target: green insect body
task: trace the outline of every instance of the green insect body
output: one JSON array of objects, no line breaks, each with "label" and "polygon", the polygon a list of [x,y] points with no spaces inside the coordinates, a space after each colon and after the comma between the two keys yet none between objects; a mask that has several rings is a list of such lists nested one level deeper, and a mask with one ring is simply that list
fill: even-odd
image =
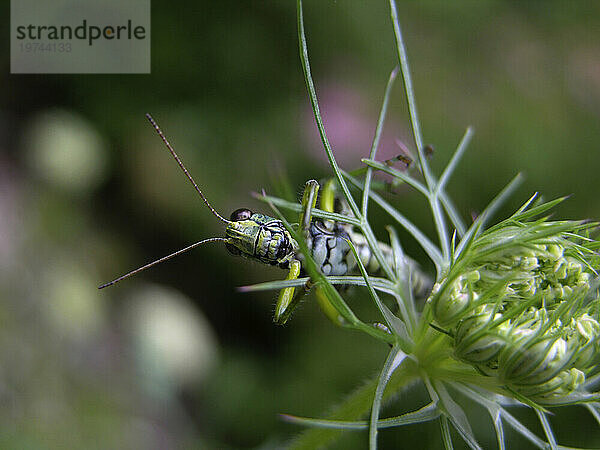
[{"label": "green insect body", "polygon": [[230,253],[247,257],[269,265],[276,265],[284,269],[288,269],[298,250],[298,244],[288,231],[280,220],[258,213],[253,213],[247,209],[240,209],[233,212],[231,216],[231,222],[227,226],[225,232],[226,238],[225,245]]},{"label": "green insect body", "polygon": [[[254,213],[247,209],[240,209],[233,212],[230,218],[232,222],[226,226],[225,234],[227,239],[226,246],[230,253],[253,259],[266,264],[275,265],[287,270],[294,259],[299,259],[302,263],[302,256],[298,254],[298,244],[285,227],[281,221],[260,213]],[[378,274],[381,267],[363,235],[353,231],[351,226],[336,222],[313,219],[305,235],[306,241],[312,257],[323,274],[339,276],[357,273],[357,264],[348,242],[352,242],[362,263],[370,274]],[[394,264],[392,249],[387,244],[378,242],[378,246],[390,267]]]},{"label": "green insect body", "polygon": [[[231,254],[253,259],[265,264],[275,265],[287,270],[295,259],[302,262],[302,257],[298,253],[299,246],[280,220],[258,213],[254,213],[247,209],[240,209],[231,214],[232,223],[228,224],[225,231],[226,238],[225,245]],[[335,221],[333,229],[329,228],[326,223],[318,220],[312,220],[306,238],[307,244],[315,261],[321,272],[325,275],[345,275],[356,272],[357,263],[347,241],[352,241],[363,264],[371,274],[377,274],[380,268],[380,264],[374,256],[364,237],[359,233],[349,231]],[[393,257],[391,248],[383,243],[378,243],[381,251],[389,264],[393,264]]]},{"label": "green insect body", "polygon": [[[225,237],[216,237],[203,240],[128,273],[99,287],[107,287],[150,267],[205,243],[219,241],[223,242],[230,253],[289,270],[287,280],[298,279],[302,273],[303,258],[299,251],[300,246],[289,231],[285,227],[282,221],[260,213],[255,213],[245,208],[238,209],[232,213],[229,220],[220,215],[210,204],[177,155],[154,120],[147,114],[148,119],[156,130],[179,165],[213,214],[226,224]],[[352,242],[362,263],[370,274],[376,275],[380,268],[380,263],[375,257],[363,235],[354,231],[351,225],[328,220],[324,221],[313,219],[311,213],[316,204],[319,183],[311,179],[306,185],[302,201],[303,208],[299,225],[312,257],[323,275],[344,275],[356,273],[357,264],[349,243]],[[299,299],[307,289],[297,292],[295,287],[289,287],[281,290],[275,307],[274,322],[281,324],[286,322],[297,305]],[[325,184],[319,205],[323,211],[348,213],[347,205],[336,197],[335,185],[331,179]],[[323,294],[317,288],[317,296],[320,306],[330,319],[339,324],[341,319],[333,309]],[[377,243],[379,248],[389,266],[393,267],[395,263],[391,247],[383,243]]]}]

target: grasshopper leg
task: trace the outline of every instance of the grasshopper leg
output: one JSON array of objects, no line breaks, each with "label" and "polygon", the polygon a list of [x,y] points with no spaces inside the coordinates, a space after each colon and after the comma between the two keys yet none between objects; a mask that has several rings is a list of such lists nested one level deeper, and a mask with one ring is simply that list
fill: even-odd
[{"label": "grasshopper leg", "polygon": [[[289,287],[281,290],[279,294],[275,309],[274,318],[275,323],[283,325],[288,319],[297,305],[300,297],[299,295],[294,295],[296,288],[294,287]],[[299,260],[295,259],[291,261],[288,275],[286,280],[293,280],[299,277],[301,270],[301,264]]]},{"label": "grasshopper leg", "polygon": [[306,181],[304,192],[303,191],[302,204],[303,208],[300,215],[300,229],[302,233],[306,235],[309,232],[312,218],[312,210],[315,208],[319,189],[319,185],[317,181],[313,180]]},{"label": "grasshopper leg", "polygon": [[[297,292],[295,287],[291,287],[282,289],[279,294],[275,309],[274,318],[274,322],[280,324],[284,324],[288,319],[297,306],[302,296],[309,290],[310,286],[306,286]],[[312,210],[316,204],[319,185],[315,180],[309,180],[306,183],[302,199],[302,209],[299,222],[300,226],[300,232],[305,236],[309,231],[311,222]],[[290,268],[286,280],[298,279],[301,271],[301,262],[295,259],[290,262]]]}]

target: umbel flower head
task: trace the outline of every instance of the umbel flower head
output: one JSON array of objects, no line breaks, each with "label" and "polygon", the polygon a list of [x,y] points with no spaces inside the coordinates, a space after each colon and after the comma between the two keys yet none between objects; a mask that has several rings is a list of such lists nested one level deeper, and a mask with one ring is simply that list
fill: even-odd
[{"label": "umbel flower head", "polygon": [[[511,217],[482,233],[463,247],[447,274],[435,287],[430,300],[436,324],[452,336],[454,353],[457,358],[472,365],[484,375],[496,378],[500,384],[520,398],[541,405],[568,403],[588,377],[597,371],[600,346],[600,324],[598,318],[600,303],[597,286],[593,281],[600,267],[600,259],[596,253],[597,243],[587,237],[587,233],[595,224],[571,221],[530,220],[532,210],[525,212],[525,206]],[[535,211],[539,213],[552,206],[552,202]]]}]

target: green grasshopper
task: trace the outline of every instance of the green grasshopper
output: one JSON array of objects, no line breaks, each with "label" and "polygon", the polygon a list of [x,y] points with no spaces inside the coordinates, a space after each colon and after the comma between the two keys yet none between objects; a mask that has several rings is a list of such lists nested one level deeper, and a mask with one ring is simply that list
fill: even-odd
[{"label": "green grasshopper", "polygon": [[[120,281],[187,251],[209,242],[224,242],[227,250],[234,255],[241,256],[288,270],[287,280],[296,280],[302,273],[303,256],[299,253],[298,243],[280,220],[245,208],[236,209],[227,220],[214,209],[192,177],[155,121],[150,115],[145,115],[163,141],[167,148],[213,215],[226,224],[225,237],[214,237],[202,240],[132,271],[100,286],[99,289],[113,285]],[[309,180],[306,184],[302,200],[302,209],[299,225],[312,257],[320,271],[325,275],[345,275],[353,272],[357,265],[349,243],[352,242],[365,268],[371,273],[376,273],[381,267],[367,244],[366,239],[360,233],[354,232],[351,225],[329,220],[325,221],[312,219],[312,211],[315,207],[318,195],[319,185],[315,180]],[[274,314],[274,323],[283,324],[289,319],[303,292],[296,292],[297,286],[283,288],[279,293]],[[345,203],[336,198],[335,182],[329,179],[326,183],[320,198],[320,209],[331,212],[345,209]],[[321,307],[328,317],[339,325],[341,317],[335,312],[322,292],[317,288],[317,296]],[[394,266],[393,250],[384,243],[377,243],[389,266]],[[414,291],[421,290],[422,286],[413,286]],[[414,277],[418,280],[425,277]],[[304,291],[309,290],[306,285]]]}]

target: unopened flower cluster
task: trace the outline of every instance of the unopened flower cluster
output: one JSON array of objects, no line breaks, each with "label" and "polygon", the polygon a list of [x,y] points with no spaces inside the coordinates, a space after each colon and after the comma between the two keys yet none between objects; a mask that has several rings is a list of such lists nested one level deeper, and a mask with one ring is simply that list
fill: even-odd
[{"label": "unopened flower cluster", "polygon": [[445,278],[436,284],[430,301],[436,323],[453,337],[454,354],[459,359],[472,365],[484,375],[496,378],[500,386],[540,405],[566,403],[598,367],[600,345],[599,300],[596,279],[600,264],[594,247],[596,243],[584,236],[590,226],[576,222],[520,222],[512,220],[503,222],[477,237],[456,259]]}]

